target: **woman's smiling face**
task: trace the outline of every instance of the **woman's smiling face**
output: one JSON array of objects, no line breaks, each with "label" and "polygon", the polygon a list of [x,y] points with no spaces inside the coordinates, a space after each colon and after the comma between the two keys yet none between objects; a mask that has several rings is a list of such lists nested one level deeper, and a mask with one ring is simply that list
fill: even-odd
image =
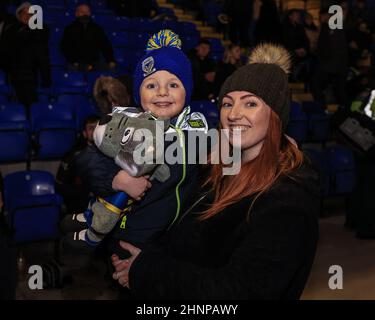
[{"label": "woman's smiling face", "polygon": [[[255,158],[259,153],[267,134],[271,109],[262,99],[251,93],[246,91],[233,91],[224,96],[222,102],[220,115],[222,128],[229,130],[229,141],[233,146],[242,148],[242,156],[249,160]],[[234,130],[238,130],[241,135],[241,140],[240,145],[233,137]]]},{"label": "woman's smiling face", "polygon": [[176,117],[183,109],[185,104],[186,91],[181,81],[172,73],[162,70],[164,71],[158,71],[148,77],[142,82],[140,90],[141,104],[145,111],[149,111],[156,115],[157,117],[170,118]]}]

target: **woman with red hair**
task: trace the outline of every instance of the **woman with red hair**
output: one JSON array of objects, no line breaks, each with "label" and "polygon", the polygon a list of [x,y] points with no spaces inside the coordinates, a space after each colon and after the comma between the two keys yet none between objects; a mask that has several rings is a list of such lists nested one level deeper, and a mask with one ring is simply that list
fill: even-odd
[{"label": "woman with red hair", "polygon": [[[209,165],[210,172],[196,201],[181,218],[160,240],[142,250],[122,241],[121,246],[132,254],[129,259],[122,260],[112,255],[112,262],[116,270],[113,276],[122,285],[128,287],[136,298],[164,299],[298,299],[301,295],[313,263],[318,235],[318,192],[317,175],[309,166],[300,150],[284,133],[290,109],[287,73],[290,67],[289,53],[282,47],[264,44],[255,48],[250,57],[249,64],[240,68],[229,77],[222,86],[219,97],[221,128],[226,129],[230,148],[241,148],[241,169],[237,175],[223,175],[224,163]],[[235,139],[238,133],[242,139]]]}]

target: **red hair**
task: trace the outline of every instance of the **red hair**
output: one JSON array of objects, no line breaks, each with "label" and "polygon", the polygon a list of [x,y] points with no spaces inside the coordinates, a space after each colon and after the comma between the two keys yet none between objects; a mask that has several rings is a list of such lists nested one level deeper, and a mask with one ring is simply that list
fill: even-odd
[{"label": "red hair", "polygon": [[211,164],[211,171],[209,176],[204,183],[204,186],[209,186],[214,193],[214,200],[210,207],[200,215],[200,220],[208,219],[221,211],[226,207],[246,197],[256,195],[249,210],[249,213],[256,199],[263,193],[270,189],[278,178],[283,175],[287,175],[302,164],[303,160],[303,155],[301,151],[282,134],[280,118],[271,110],[268,130],[262,147],[258,156],[249,162],[241,164],[240,172],[236,175],[232,176],[229,175],[223,176],[222,172],[224,166],[222,163],[216,164]]}]

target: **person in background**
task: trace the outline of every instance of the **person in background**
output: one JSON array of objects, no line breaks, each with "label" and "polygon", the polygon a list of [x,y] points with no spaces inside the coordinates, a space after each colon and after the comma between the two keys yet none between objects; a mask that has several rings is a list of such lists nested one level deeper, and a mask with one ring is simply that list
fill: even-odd
[{"label": "person in background", "polygon": [[305,32],[309,40],[309,44],[310,50],[312,53],[316,53],[317,48],[317,44],[319,35],[319,31],[318,27],[314,23],[312,15],[310,13],[306,13],[304,24]]},{"label": "person in background", "polygon": [[309,40],[307,36],[303,25],[301,21],[301,15],[300,11],[296,9],[291,9],[288,13],[282,27],[283,37],[283,43],[286,48],[292,53],[293,65],[293,70],[291,76],[291,81],[304,81],[308,79],[306,72],[307,64],[309,56]]},{"label": "person in background", "polygon": [[99,116],[94,115],[88,117],[85,121],[82,133],[82,139],[78,141],[74,147],[63,157],[56,176],[56,190],[63,198],[67,214],[74,213],[78,213],[84,211],[87,207],[87,203],[89,198],[90,192],[84,180],[83,182],[79,174],[80,168],[77,168],[77,160],[82,152],[89,146],[93,144],[93,132],[99,120]]},{"label": "person in background", "polygon": [[250,46],[250,28],[252,20],[253,12],[253,0],[226,0],[224,4],[224,12],[228,15],[229,19],[229,36],[232,43],[239,44],[241,47],[246,48]]},{"label": "person in background", "polygon": [[130,106],[130,96],[128,88],[122,81],[109,76],[100,76],[96,81],[94,86],[93,95],[96,102],[101,115],[111,114],[114,106]]},{"label": "person in background", "polygon": [[[95,70],[99,71],[103,70],[114,69],[116,66],[112,46],[105,33],[99,25],[92,21],[91,15],[92,15],[90,7],[83,3],[76,8],[76,20],[64,29],[63,36],[60,44],[61,50],[68,64],[68,67],[72,70],[90,71]],[[104,58],[105,62],[102,62],[102,55]]]},{"label": "person in background", "polygon": [[242,66],[241,55],[241,49],[239,45],[231,44],[225,48],[223,60],[218,62],[216,66],[215,73],[215,80],[214,84],[215,88],[215,96],[218,96],[218,94],[222,85],[228,76],[229,77],[238,67]]},{"label": "person in background", "polygon": [[17,282],[17,259],[16,250],[10,240],[11,234],[7,223],[6,223],[3,211],[3,184],[2,177],[0,171],[0,262],[0,300],[11,300],[15,299]]},{"label": "person in background", "polygon": [[11,26],[16,23],[17,23],[17,19],[14,16],[7,13],[6,6],[4,2],[0,3],[0,70],[3,70],[6,74],[9,60],[10,59],[8,49],[4,40],[6,38],[6,34]]},{"label": "person in background", "polygon": [[18,22],[10,26],[3,38],[3,44],[6,48],[6,54],[8,61],[4,61],[7,67],[10,83],[14,88],[18,101],[28,107],[38,100],[37,95],[37,91],[40,77],[42,87],[49,87],[51,84],[51,76],[48,44],[49,30],[45,24],[42,29],[31,29],[28,24],[31,17],[29,10],[31,3],[25,2],[17,8],[16,15]]},{"label": "person in background", "polygon": [[317,48],[317,68],[314,76],[312,89],[315,101],[322,109],[326,109],[325,90],[329,84],[332,84],[336,100],[339,105],[343,107],[347,106],[346,83],[346,78],[348,70],[348,44],[345,32],[344,30],[337,29],[331,30],[329,27],[328,22],[331,16],[328,12],[328,8],[323,8],[320,15],[321,25]]},{"label": "person in background", "polygon": [[282,43],[282,29],[280,20],[276,4],[274,0],[254,0],[254,14],[253,18],[255,23],[254,38],[255,44],[259,44],[264,42],[277,43]]},{"label": "person in background", "polygon": [[194,88],[192,98],[192,100],[204,100],[213,98],[214,94],[214,86],[215,74],[214,70],[215,66],[214,62],[209,56],[211,48],[210,42],[206,39],[201,39],[195,49],[190,53],[189,58],[192,66],[193,74]]}]

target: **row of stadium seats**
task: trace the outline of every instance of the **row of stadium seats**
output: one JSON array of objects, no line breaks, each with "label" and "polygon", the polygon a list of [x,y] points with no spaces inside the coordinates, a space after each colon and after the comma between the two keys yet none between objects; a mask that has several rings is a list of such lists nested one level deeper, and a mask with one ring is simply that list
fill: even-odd
[{"label": "row of stadium seats", "polygon": [[308,142],[316,142],[327,143],[331,138],[331,120],[329,115],[328,115],[312,101],[304,102],[301,104],[293,100],[291,104],[290,118],[287,130],[287,134],[295,139],[300,144]]},{"label": "row of stadium seats", "polygon": [[[60,196],[55,193],[54,182],[54,178],[50,173],[41,171],[21,171],[4,176],[4,195],[5,211],[7,220],[14,230],[14,240],[19,243],[46,239],[53,239],[58,237],[58,222],[60,218],[60,211],[62,200]],[[340,146],[336,146],[321,150],[317,150],[309,149],[305,151],[319,171],[321,178],[321,196],[336,195],[347,195],[354,191],[356,180],[355,164],[352,152],[350,150]]]},{"label": "row of stadium seats", "polygon": [[348,148],[341,146],[333,146],[322,150],[318,150],[310,148],[305,148],[304,152],[310,159],[320,175],[321,193],[322,196],[341,195],[349,194],[353,192],[356,184],[356,167],[353,152]]},{"label": "row of stadium seats", "polygon": [[[31,106],[30,110],[29,121],[23,105],[15,103],[6,103],[0,104],[0,144],[9,147],[0,149],[0,162],[4,163],[30,160],[30,158],[42,160],[53,159],[59,159],[70,150],[76,141],[78,133],[82,130],[84,120],[91,115],[98,114],[98,112],[87,97],[82,95],[59,95],[56,102],[50,103],[36,103]],[[211,128],[216,127],[219,121],[218,110],[215,104],[208,101],[198,101],[190,103],[192,110],[204,113]]]},{"label": "row of stadium seats", "polygon": [[[45,103],[38,103],[31,106],[29,121],[24,106],[16,103],[8,103],[0,105],[0,145],[7,146],[0,149],[0,162],[5,163],[23,161],[29,160],[30,158],[43,160],[48,159],[61,159],[73,146],[76,142],[78,133],[81,131],[84,121],[87,117],[98,113],[94,107],[85,101],[85,97],[81,96],[81,102],[74,99],[75,103],[64,104],[61,102],[51,104]],[[61,96],[61,101],[64,101],[64,96]]]}]

